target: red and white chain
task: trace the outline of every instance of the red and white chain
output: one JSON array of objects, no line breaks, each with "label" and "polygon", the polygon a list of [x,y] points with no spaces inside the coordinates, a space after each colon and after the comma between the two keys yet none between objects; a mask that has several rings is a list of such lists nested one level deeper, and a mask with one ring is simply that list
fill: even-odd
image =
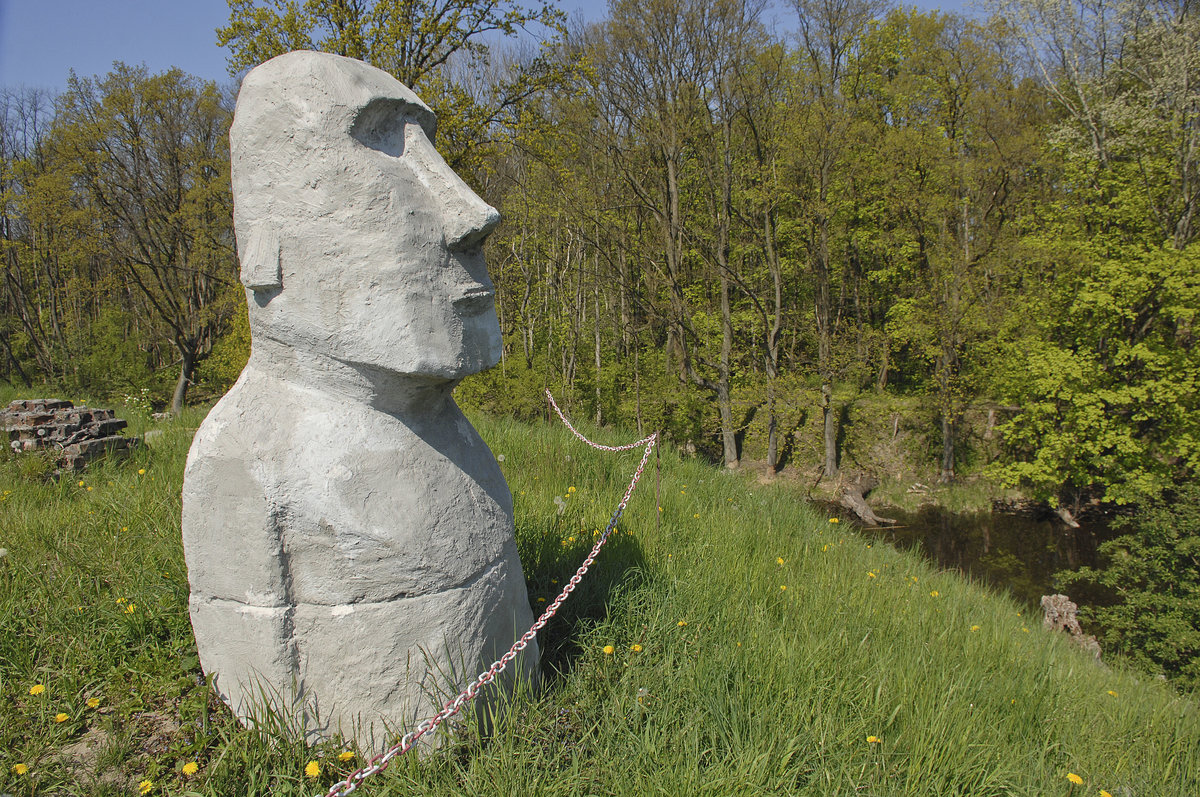
[{"label": "red and white chain", "polygon": [[577,431],[558,406],[548,388],[545,393],[550,404],[566,426],[577,438],[595,449],[613,452],[626,451],[650,444],[655,438],[657,433],[638,441],[622,446],[608,446],[595,443]]},{"label": "red and white chain", "polygon": [[604,531],[582,563],[560,593],[535,622],[505,653],[435,715],[419,723],[416,728],[404,735],[397,744],[373,758],[363,767],[351,773],[343,780],[334,784],[324,797],[343,797],[354,792],[365,779],[386,769],[392,759],[409,751],[419,739],[456,714],[477,695],[479,690],[499,676],[555,614],[585,575],[619,521],[643,473],[657,440],[657,432],[631,445],[612,447],[599,445],[587,439],[574,428],[559,409],[548,389],[545,394],[561,419],[576,437],[594,448],[609,451],[623,451],[645,445],[644,454],[623,496]]}]

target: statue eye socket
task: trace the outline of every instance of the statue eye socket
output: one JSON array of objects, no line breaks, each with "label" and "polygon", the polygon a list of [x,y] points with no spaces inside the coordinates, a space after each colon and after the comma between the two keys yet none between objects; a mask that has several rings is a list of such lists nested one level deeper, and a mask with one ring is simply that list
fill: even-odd
[{"label": "statue eye socket", "polygon": [[409,104],[397,99],[378,99],[369,103],[359,111],[350,129],[350,135],[364,145],[393,157],[400,157],[404,154],[406,133],[411,123],[415,122]]}]

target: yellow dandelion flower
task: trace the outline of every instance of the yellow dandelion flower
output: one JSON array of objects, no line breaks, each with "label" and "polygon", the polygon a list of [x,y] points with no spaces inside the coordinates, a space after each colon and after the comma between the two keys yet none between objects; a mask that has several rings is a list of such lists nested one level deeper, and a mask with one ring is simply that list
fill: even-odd
[{"label": "yellow dandelion flower", "polygon": [[969,628],[971,632],[975,632],[979,631],[981,627],[978,625],[973,625]]},{"label": "yellow dandelion flower", "polygon": [[183,776],[190,777],[196,774],[199,768],[198,763],[194,761],[191,761],[184,764],[182,768]]},{"label": "yellow dandelion flower", "polygon": [[679,620],[677,624],[680,628],[687,625],[687,621],[683,620]]},{"label": "yellow dandelion flower", "polygon": [[89,492],[93,491],[93,487],[91,486],[87,486],[85,490]]},{"label": "yellow dandelion flower", "polygon": [[45,690],[45,686],[39,683],[32,686],[28,690],[30,695],[36,696],[42,694]]},{"label": "yellow dandelion flower", "polygon": [[840,518],[834,517],[829,519],[829,522],[835,524],[840,522]]},{"label": "yellow dandelion flower", "polygon": [[1066,777],[1068,781],[1075,785],[1081,785],[1083,781],[1082,777],[1072,772],[1069,772]]},{"label": "yellow dandelion flower", "polygon": [[320,774],[320,767],[317,761],[312,760],[307,763],[304,771],[306,776],[313,779],[317,778]]},{"label": "yellow dandelion flower", "polygon": [[151,792],[155,786],[151,779],[145,779],[139,783],[138,787],[140,795],[145,795]]},{"label": "yellow dandelion flower", "polygon": [[881,740],[878,736],[870,735],[866,737],[866,742],[873,744],[877,744],[881,742]]},{"label": "yellow dandelion flower", "polygon": [[23,763],[17,763],[12,768],[12,772],[18,776],[27,774],[29,768]]},{"label": "yellow dandelion flower", "polygon": [[1112,797],[1111,793],[1106,790],[1100,788],[1099,793],[1099,797]]},{"label": "yellow dandelion flower", "polygon": [[1118,695],[1119,694],[1115,691],[1113,690],[1109,690],[1108,689],[1107,694],[1113,697],[1117,697]]},{"label": "yellow dandelion flower", "polygon": [[612,655],[615,651],[614,645],[607,645],[603,647],[603,653],[606,655]]},{"label": "yellow dandelion flower", "polygon": [[77,486],[82,487],[86,486],[85,485],[85,482],[82,480],[80,480]]},{"label": "yellow dandelion flower", "polygon": [[125,603],[126,599],[126,598],[122,597],[118,597],[115,602],[119,605]]},{"label": "yellow dandelion flower", "polygon": [[537,602],[542,603],[546,602],[546,598],[544,597],[539,597],[538,599],[537,597]]},{"label": "yellow dandelion flower", "polygon": [[696,519],[699,519],[700,517],[701,516],[697,513],[692,516]]},{"label": "yellow dandelion flower", "polygon": [[867,577],[872,579],[877,577],[876,573],[872,571],[868,571],[867,573]]},{"label": "yellow dandelion flower", "polygon": [[1023,626],[1021,629],[1023,633],[1029,633],[1028,628]]},{"label": "yellow dandelion flower", "polygon": [[642,651],[643,647],[639,644],[631,644],[631,650],[636,653]]},{"label": "yellow dandelion flower", "polygon": [[355,752],[347,750],[339,754],[338,760],[344,762],[352,760],[355,758]]},{"label": "yellow dandelion flower", "polygon": [[133,614],[136,608],[136,603],[130,603],[125,607],[124,613],[129,614]]},{"label": "yellow dandelion flower", "polygon": [[54,722],[60,724],[67,721],[69,719],[69,715],[61,712],[56,714],[54,718]]},{"label": "yellow dandelion flower", "polygon": [[780,590],[782,591],[786,591],[787,587],[786,585],[780,585]]},{"label": "yellow dandelion flower", "polygon": [[100,703],[100,699],[96,697],[92,697],[87,700],[86,704],[88,708],[94,709],[98,707]]},{"label": "yellow dandelion flower", "polygon": [[777,557],[777,564],[781,566],[785,563],[783,558],[781,557]]},{"label": "yellow dandelion flower", "polygon": [[940,593],[936,590],[932,590],[929,595],[934,598],[939,597]]},{"label": "yellow dandelion flower", "polygon": [[146,471],[144,468],[142,468],[138,470],[138,475],[145,475]]}]

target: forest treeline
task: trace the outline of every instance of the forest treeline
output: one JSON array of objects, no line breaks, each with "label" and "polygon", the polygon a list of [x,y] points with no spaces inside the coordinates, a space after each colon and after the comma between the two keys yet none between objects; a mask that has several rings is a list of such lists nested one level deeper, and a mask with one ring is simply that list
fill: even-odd
[{"label": "forest treeline", "polygon": [[[968,413],[988,411],[1004,448],[995,461],[964,464],[1068,507],[1090,499],[1138,503],[1192,479],[1200,462],[1196,312],[1199,305],[1200,13],[1190,0],[1112,4],[1082,0],[1001,0],[984,20],[891,6],[881,0],[797,0],[771,8],[759,0],[612,0],[603,22],[570,26],[552,6],[454,0],[402,4],[385,0],[230,0],[230,24],[217,32],[235,70],[301,46],[370,60],[413,86],[439,114],[439,149],[506,218],[487,246],[505,344],[502,366],[461,386],[466,401],[509,413],[539,415],[546,386],[596,422],[664,429],[672,439],[734,467],[748,449],[775,471],[809,418],[820,424],[823,474],[837,475],[844,407],[855,395],[882,393],[920,402],[939,445],[928,456],[944,481],[963,473]],[[189,393],[210,399],[231,385],[248,353],[248,334],[230,218],[227,133],[235,91],[174,70],[159,74],[119,64],[107,76],[71,77],[64,94],[6,90],[0,139],[0,227],[4,274],[0,300],[0,379],[136,396],[179,408]]]}]

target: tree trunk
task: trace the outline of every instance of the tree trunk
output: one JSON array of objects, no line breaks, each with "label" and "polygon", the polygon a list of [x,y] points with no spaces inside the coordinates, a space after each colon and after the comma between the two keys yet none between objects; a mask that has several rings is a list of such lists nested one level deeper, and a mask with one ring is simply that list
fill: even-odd
[{"label": "tree trunk", "polygon": [[942,419],[942,429],[943,447],[940,479],[940,483],[949,483],[953,481],[955,464],[954,459],[954,422],[944,413]]},{"label": "tree trunk", "polygon": [[171,411],[172,415],[177,416],[182,412],[187,391],[192,381],[196,364],[196,357],[194,352],[181,348],[181,363],[180,374],[172,396]]}]

